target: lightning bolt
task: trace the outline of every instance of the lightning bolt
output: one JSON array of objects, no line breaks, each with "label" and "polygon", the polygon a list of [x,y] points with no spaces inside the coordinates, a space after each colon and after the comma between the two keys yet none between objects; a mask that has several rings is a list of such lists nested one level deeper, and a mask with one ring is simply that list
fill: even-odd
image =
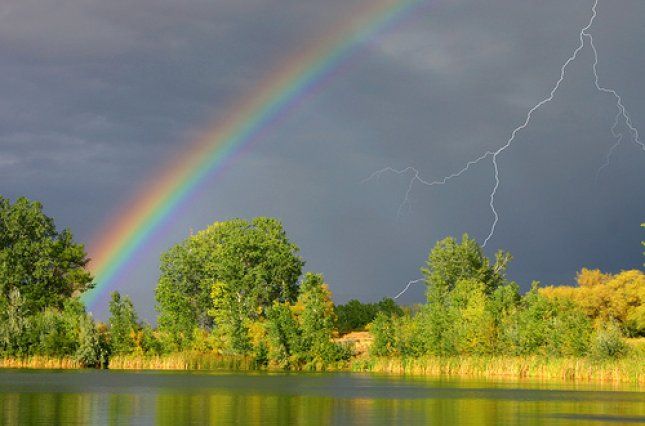
[{"label": "lightning bolt", "polygon": [[605,161],[599,168],[596,174],[596,181],[598,180],[602,171],[609,166],[614,152],[620,145],[624,136],[623,133],[617,131],[620,121],[619,121],[623,113],[619,110],[616,115],[614,123],[610,130],[615,139],[615,143],[610,147],[605,157]]},{"label": "lightning bolt", "polygon": [[[633,124],[630,116],[622,101],[622,97],[613,89],[600,86],[597,68],[599,60],[598,54],[593,37],[590,33],[584,31],[584,35],[588,40],[594,56],[594,60],[592,68],[594,76],[594,84],[597,90],[604,93],[611,94],[615,99],[618,111],[615,117],[614,123],[610,130],[616,141],[609,149],[604,162],[597,171],[597,179],[604,168],[610,165],[611,158],[614,152],[622,142],[624,133],[616,132],[622,118],[626,126],[631,133],[633,142],[645,152],[645,144],[640,140],[640,136],[638,130]],[[596,0],[592,9],[595,16],[598,0]]]},{"label": "lightning bolt", "polygon": [[425,280],[425,278],[421,278],[417,279],[409,281],[403,290],[401,290],[398,294],[393,297],[393,299],[397,299],[401,296],[414,284],[421,282]]},{"label": "lightning bolt", "polygon": [[[411,177],[406,190],[404,198],[397,212],[397,218],[406,205],[410,207],[410,196],[416,183],[429,187],[443,185],[467,172],[473,166],[485,160],[490,159],[494,174],[494,184],[489,195],[489,205],[493,218],[488,232],[481,246],[485,247],[494,235],[500,217],[495,205],[495,198],[501,183],[498,159],[516,140],[519,133],[530,125],[535,112],[552,102],[566,77],[567,68],[575,61],[588,42],[594,56],[592,69],[594,77],[594,85],[599,92],[613,96],[618,110],[611,131],[615,141],[607,153],[605,161],[598,170],[598,174],[610,164],[612,154],[621,143],[624,137],[623,133],[618,130],[622,121],[629,131],[635,144],[645,151],[645,145],[640,139],[638,129],[633,125],[630,115],[623,103],[622,97],[615,90],[601,85],[597,69],[599,58],[593,37],[589,32],[597,16],[598,0],[594,0],[589,21],[579,32],[579,43],[561,67],[559,77],[546,97],[529,109],[523,122],[513,130],[506,142],[494,151],[488,150],[474,159],[469,161],[459,170],[438,180],[432,181],[424,179],[418,169],[411,167],[400,169],[386,167],[373,173],[361,182],[365,183],[377,178],[386,173],[391,173],[399,175],[410,174]],[[406,292],[411,285],[425,280],[422,278],[409,281],[405,288],[394,297],[396,299]]]}]

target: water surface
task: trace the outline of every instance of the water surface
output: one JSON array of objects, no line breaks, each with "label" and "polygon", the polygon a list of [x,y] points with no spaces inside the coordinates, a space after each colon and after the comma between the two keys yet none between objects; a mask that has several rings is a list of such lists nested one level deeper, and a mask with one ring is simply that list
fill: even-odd
[{"label": "water surface", "polygon": [[88,424],[228,424],[481,424],[564,425],[645,423],[645,394],[632,384],[618,386],[582,383],[511,382],[390,376],[346,373],[294,374],[195,372],[50,371],[21,370],[1,370],[0,375],[0,424]]}]

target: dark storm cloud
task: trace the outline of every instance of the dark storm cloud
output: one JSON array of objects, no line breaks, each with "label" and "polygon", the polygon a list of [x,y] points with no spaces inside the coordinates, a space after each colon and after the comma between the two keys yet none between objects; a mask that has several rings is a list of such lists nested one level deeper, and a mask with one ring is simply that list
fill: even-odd
[{"label": "dark storm cloud", "polygon": [[[441,237],[469,232],[481,240],[486,234],[492,218],[487,199],[493,180],[491,163],[483,163],[446,187],[414,188],[412,209],[395,216],[407,184],[405,177],[383,175],[380,180],[361,185],[359,181],[381,167],[417,167],[429,180],[454,172],[466,161],[503,143],[531,106],[547,95],[559,74],[560,67],[578,43],[578,31],[589,19],[592,0],[525,2],[508,1],[478,2],[457,0],[418,9],[400,25],[370,41],[354,64],[269,134],[217,181],[207,183],[193,203],[138,259],[119,289],[131,294],[146,316],[151,318],[158,257],[162,250],[212,221],[238,216],[275,215],[283,220],[291,237],[301,246],[310,270],[324,272],[339,302],[355,296],[369,300],[395,294],[408,279],[415,278],[429,248]],[[0,8],[0,193],[13,198],[23,194],[41,200],[60,225],[71,226],[80,240],[87,240],[113,210],[170,158],[183,150],[239,98],[254,90],[264,76],[308,43],[313,42],[363,1],[299,1],[23,1],[3,1]],[[517,257],[509,274],[526,288],[531,278],[551,283],[570,281],[579,267],[591,266],[613,271],[641,266],[639,223],[645,219],[645,155],[626,139],[597,182],[596,171],[613,141],[609,130],[616,110],[610,97],[594,92],[588,49],[572,67],[555,101],[536,115],[534,123],[500,159],[501,184],[497,203],[502,218],[490,248],[508,248]],[[601,82],[622,92],[635,125],[645,129],[645,88],[640,73],[645,55],[642,1],[600,2],[598,18],[592,30],[600,55]],[[422,290],[413,288],[405,301],[422,300]]]}]

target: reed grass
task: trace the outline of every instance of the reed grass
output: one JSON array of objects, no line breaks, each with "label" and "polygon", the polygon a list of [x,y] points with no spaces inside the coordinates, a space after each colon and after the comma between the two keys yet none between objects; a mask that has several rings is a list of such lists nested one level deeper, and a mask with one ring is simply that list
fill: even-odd
[{"label": "reed grass", "polygon": [[240,356],[223,356],[216,353],[203,353],[192,351],[183,352],[157,356],[137,355],[128,355],[114,356],[110,358],[109,369],[136,370],[220,370],[243,371],[254,370],[253,358]]},{"label": "reed grass", "polygon": [[18,358],[9,357],[5,358],[0,358],[0,368],[19,368],[42,369],[78,369],[83,367],[81,363],[70,357],[58,357],[36,356],[28,356],[30,357]]},{"label": "reed grass", "polygon": [[[645,386],[645,364],[641,352],[616,360],[595,360],[588,358],[551,358],[539,356],[527,356],[521,357],[499,356],[426,357],[414,358],[386,357],[369,357],[357,358],[344,365],[325,366],[313,369],[317,371],[353,371],[413,375],[463,377],[520,379],[524,378],[561,380],[568,381],[591,381],[621,383],[632,383]],[[258,369],[251,357],[233,356],[223,356],[216,353],[202,353],[193,351],[156,356],[138,355],[112,356],[108,368],[124,370],[211,370],[250,371]],[[32,356],[23,358],[0,358],[0,368],[65,369],[79,369],[83,366],[73,358],[65,357],[60,358],[39,356]]]},{"label": "reed grass", "polygon": [[489,378],[525,378],[617,382],[629,382],[645,386],[645,364],[642,357],[628,357],[623,359],[599,361],[587,358],[552,358],[536,356],[515,357],[495,356],[463,356],[459,357],[384,358],[370,358],[353,362],[351,367],[353,371],[361,371],[432,376],[451,376]]}]

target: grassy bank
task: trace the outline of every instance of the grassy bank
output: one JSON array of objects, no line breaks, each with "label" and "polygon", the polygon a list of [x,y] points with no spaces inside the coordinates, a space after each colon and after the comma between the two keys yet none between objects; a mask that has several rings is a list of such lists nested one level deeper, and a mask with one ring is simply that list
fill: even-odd
[{"label": "grassy bank", "polygon": [[640,384],[645,384],[645,365],[641,357],[629,357],[617,360],[605,361],[597,361],[586,358],[551,358],[534,356],[522,357],[514,357],[469,356],[465,357],[428,357],[408,359],[396,358],[371,358],[352,362],[351,370],[356,371],[434,376],[448,376],[490,378],[526,378],[572,380],[611,382],[628,382]]},{"label": "grassy bank", "polygon": [[[630,356],[617,360],[597,361],[585,358],[550,358],[534,356],[526,357],[514,357],[469,356],[463,357],[381,358],[368,358],[355,359],[343,366],[338,365],[325,370],[437,376],[519,379],[517,378],[552,379],[571,381],[627,382],[645,385],[645,364],[642,357]],[[136,355],[116,356],[111,358],[109,368],[121,370],[207,370],[248,371],[257,370],[251,357],[222,356],[214,353],[184,352],[159,356],[140,356]],[[83,368],[78,362],[70,358],[34,357],[24,358],[0,358],[0,368],[67,369]]]},{"label": "grassy bank", "polygon": [[[372,358],[366,357],[352,360],[348,364],[324,368],[328,371],[346,371],[435,376],[440,376],[517,379],[522,378],[592,381],[607,382],[627,382],[645,385],[645,364],[641,356],[630,356],[616,360],[598,361],[586,358],[551,358],[534,356],[518,357],[466,356],[462,357],[429,357],[405,359],[399,358]],[[112,357],[109,368],[131,370],[215,370],[246,371],[257,370],[250,357],[236,357],[194,352],[186,352],[159,356],[137,356],[133,355]]]},{"label": "grassy bank", "polygon": [[29,356],[31,357],[19,358],[0,358],[0,368],[20,368],[43,369],[77,369],[82,368],[81,364],[73,358],[63,357]]},{"label": "grassy bank", "polygon": [[114,356],[110,359],[109,368],[113,369],[134,370],[219,370],[244,371],[254,370],[254,366],[252,358],[248,357],[224,356],[214,353],[203,353],[192,351],[156,356],[143,356],[134,355]]}]

